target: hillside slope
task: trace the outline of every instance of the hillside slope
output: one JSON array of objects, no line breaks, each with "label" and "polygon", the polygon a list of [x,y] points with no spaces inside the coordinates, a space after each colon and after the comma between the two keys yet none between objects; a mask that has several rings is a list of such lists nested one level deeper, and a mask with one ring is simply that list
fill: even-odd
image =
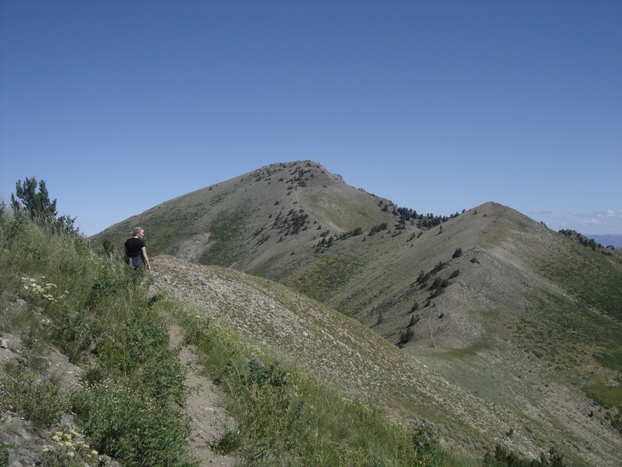
[{"label": "hillside slope", "polygon": [[[427,400],[440,390],[433,383],[429,391],[404,386],[392,393],[385,389],[382,400],[398,400],[402,408],[405,394],[419,394],[422,403],[408,409],[425,418],[433,406],[433,418],[441,423],[463,413],[462,425],[485,431],[487,441],[503,439],[525,451],[554,442],[579,466],[583,459],[594,465],[618,465],[622,459],[621,417],[622,323],[622,257],[619,251],[600,251],[583,247],[510,208],[490,202],[446,218],[420,214],[350,186],[312,161],[282,164],[275,164],[162,204],[105,230],[93,240],[121,245],[134,225],[142,225],[147,231],[150,255],[166,254],[197,263],[222,265],[276,281],[361,322],[386,340],[387,348],[418,367],[423,362],[450,387],[460,388],[461,396],[442,398],[443,402]],[[300,345],[301,329],[271,343],[275,351],[294,352],[292,359],[307,358],[323,348],[311,348],[299,355],[287,345]],[[445,405],[453,399],[471,399],[467,417],[461,408],[453,411]],[[402,367],[383,376],[387,383],[406,370]],[[189,297],[195,297],[202,285],[190,280],[198,289],[183,287]],[[335,373],[342,373],[351,362],[333,363]],[[285,316],[276,314],[271,325],[280,328]],[[321,372],[331,368],[331,358],[322,359]],[[173,268],[173,257],[161,265]],[[239,311],[255,306],[251,299]],[[184,263],[184,270],[200,266]]]},{"label": "hillside slope", "polygon": [[[595,417],[588,417],[584,411],[598,409],[591,403],[567,412],[563,404],[558,404],[560,410],[552,424],[553,408],[540,412],[540,407],[532,406],[533,413],[526,417],[524,404],[529,401],[516,399],[513,403],[493,398],[453,383],[427,365],[428,356],[421,358],[402,351],[356,321],[274,282],[215,266],[204,266],[167,256],[155,257],[154,291],[174,297],[244,336],[260,348],[294,364],[313,377],[346,393],[349,398],[383,407],[404,420],[424,420],[434,423],[448,447],[479,457],[497,443],[534,458],[552,446],[557,446],[571,465],[617,465],[620,458],[620,439]],[[554,384],[547,391],[573,401],[578,396],[566,387]],[[520,389],[515,393],[525,399],[527,392]],[[494,369],[497,378],[503,377]]]}]

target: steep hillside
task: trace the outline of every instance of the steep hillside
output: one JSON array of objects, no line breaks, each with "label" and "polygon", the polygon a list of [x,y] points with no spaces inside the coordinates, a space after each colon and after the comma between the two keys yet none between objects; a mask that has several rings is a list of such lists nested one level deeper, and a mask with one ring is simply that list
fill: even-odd
[{"label": "steep hillside", "polygon": [[[429,375],[418,378],[423,387],[399,386],[392,392],[384,386],[408,369],[379,364],[393,370],[381,376],[384,399],[443,424],[454,418],[461,420],[457,432],[466,430],[475,439],[486,431],[485,439],[512,443],[524,452],[555,442],[577,466],[584,461],[594,465],[618,465],[622,459],[622,390],[622,256],[616,251],[587,248],[508,207],[490,202],[447,218],[424,216],[353,187],[312,161],[275,164],[170,201],[109,228],[93,239],[121,246],[133,226],[141,224],[147,231],[150,255],[166,254],[197,263],[221,265],[273,280],[361,322],[386,340],[386,346],[419,369],[424,362],[447,385],[460,393],[433,398],[441,391],[435,382],[426,390]],[[344,372],[342,365],[314,356],[324,348],[308,348],[301,354],[295,353],[306,331],[295,326],[282,314],[269,315],[274,326],[293,330],[270,345],[296,359],[318,358],[319,372]],[[201,302],[212,298],[201,295],[201,284],[189,279],[184,294]],[[164,277],[179,264],[169,257],[161,264]],[[182,268],[200,277],[199,266],[185,263]],[[415,394],[420,403],[405,402],[404,394]],[[239,310],[254,306],[254,300],[247,300]],[[469,401],[451,409],[452,400]]]}]

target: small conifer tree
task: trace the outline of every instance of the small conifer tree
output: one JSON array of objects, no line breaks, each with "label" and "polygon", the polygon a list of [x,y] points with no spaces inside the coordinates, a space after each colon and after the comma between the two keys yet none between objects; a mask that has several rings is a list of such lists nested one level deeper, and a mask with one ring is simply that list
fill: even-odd
[{"label": "small conifer tree", "polygon": [[25,212],[34,221],[44,226],[53,228],[60,232],[69,233],[77,233],[78,229],[74,227],[75,219],[67,216],[63,216],[57,217],[56,199],[50,200],[49,194],[44,179],[38,182],[34,176],[23,181],[19,180],[16,183],[16,191],[15,195],[11,194],[11,203],[15,213]]},{"label": "small conifer tree", "polygon": [[19,180],[16,184],[16,193],[17,199],[12,193],[11,198],[12,205],[15,211],[24,211],[28,213],[31,219],[39,222],[43,224],[49,224],[55,220],[57,215],[56,204],[56,199],[50,200],[45,181],[41,180],[38,184],[39,191],[37,194],[37,181],[34,176],[23,181]]}]

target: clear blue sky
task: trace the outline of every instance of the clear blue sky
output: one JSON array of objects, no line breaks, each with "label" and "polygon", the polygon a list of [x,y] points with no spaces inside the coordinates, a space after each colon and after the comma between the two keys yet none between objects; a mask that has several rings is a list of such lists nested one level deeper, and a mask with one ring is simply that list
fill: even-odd
[{"label": "clear blue sky", "polygon": [[0,0],[0,198],[8,201],[18,179],[34,176],[45,180],[52,198],[57,198],[59,213],[77,217],[77,225],[87,236],[170,199],[273,163],[310,159],[318,162],[350,184],[419,212],[449,215],[491,200],[507,205],[554,229],[571,228],[585,234],[622,234],[622,1],[536,1],[262,0],[250,1],[57,1]]}]

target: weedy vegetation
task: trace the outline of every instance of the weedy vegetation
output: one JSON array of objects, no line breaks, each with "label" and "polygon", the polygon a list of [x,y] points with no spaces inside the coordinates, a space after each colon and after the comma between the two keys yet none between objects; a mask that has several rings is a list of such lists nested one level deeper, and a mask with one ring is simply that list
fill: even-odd
[{"label": "weedy vegetation", "polygon": [[[150,310],[147,294],[148,279],[141,273],[131,270],[123,264],[95,255],[88,240],[75,232],[60,232],[27,218],[19,212],[12,216],[3,205],[0,221],[0,285],[4,304],[23,304],[4,308],[10,311],[4,322],[2,332],[20,335],[23,347],[20,360],[5,365],[0,374],[0,406],[30,421],[35,428],[51,428],[58,425],[63,414],[75,413],[82,435],[90,441],[91,450],[59,450],[54,443],[40,456],[45,465],[68,465],[72,462],[85,461],[95,450],[100,460],[107,456],[127,465],[197,465],[187,453],[189,425],[183,410],[185,393],[184,371],[174,352],[169,349],[166,323],[162,316]],[[39,357],[55,348],[61,350],[72,360],[86,368],[80,385],[63,393]]]}]

